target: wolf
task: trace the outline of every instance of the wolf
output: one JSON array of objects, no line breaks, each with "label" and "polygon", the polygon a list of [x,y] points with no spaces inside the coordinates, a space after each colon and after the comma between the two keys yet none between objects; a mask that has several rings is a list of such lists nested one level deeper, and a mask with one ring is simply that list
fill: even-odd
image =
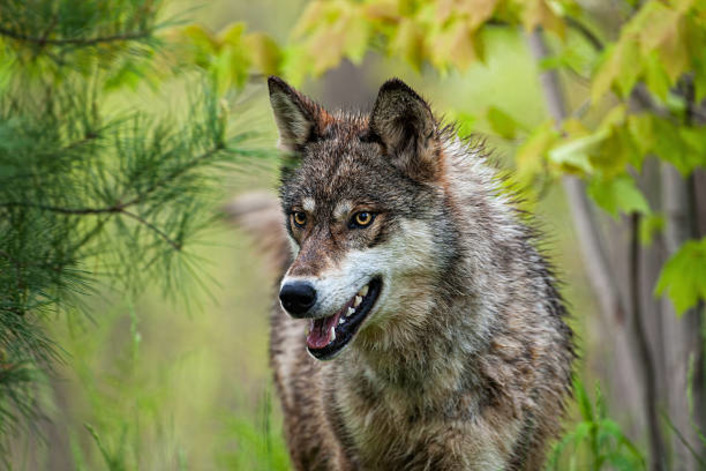
[{"label": "wolf", "polygon": [[275,255],[281,270],[278,298],[271,317],[271,362],[284,417],[284,429],[293,466],[299,470],[533,470],[542,468],[549,443],[559,434],[562,416],[571,393],[572,365],[575,355],[573,335],[566,322],[567,310],[559,293],[553,269],[538,247],[537,233],[502,187],[502,182],[482,147],[457,137],[452,127],[439,124],[426,100],[397,78],[383,83],[370,114],[327,111],[276,76],[268,79],[271,104],[279,134],[279,147],[284,151],[279,204],[259,196],[238,200],[230,210]]}]

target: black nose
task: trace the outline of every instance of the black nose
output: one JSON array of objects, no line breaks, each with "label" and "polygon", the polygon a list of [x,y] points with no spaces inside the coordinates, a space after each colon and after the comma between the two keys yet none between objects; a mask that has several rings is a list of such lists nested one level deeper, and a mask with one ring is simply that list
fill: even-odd
[{"label": "black nose", "polygon": [[306,313],[316,302],[316,292],[311,284],[307,282],[289,282],[282,286],[279,295],[282,305],[292,316],[299,317]]}]

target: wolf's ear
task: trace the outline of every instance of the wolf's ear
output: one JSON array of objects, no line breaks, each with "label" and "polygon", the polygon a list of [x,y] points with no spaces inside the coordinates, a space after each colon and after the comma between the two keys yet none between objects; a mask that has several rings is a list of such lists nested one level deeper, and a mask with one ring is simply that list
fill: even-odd
[{"label": "wolf's ear", "polygon": [[439,176],[441,169],[438,147],[437,127],[429,105],[415,92],[399,79],[391,79],[384,83],[380,89],[370,119],[370,130],[382,141],[395,164],[412,178],[422,181],[433,181]]},{"label": "wolf's ear", "polygon": [[309,141],[316,139],[319,131],[319,124],[323,117],[328,115],[324,110],[290,86],[279,77],[272,76],[268,77],[268,85],[271,105],[273,110],[280,137],[279,145],[282,150],[294,151],[299,149]]}]

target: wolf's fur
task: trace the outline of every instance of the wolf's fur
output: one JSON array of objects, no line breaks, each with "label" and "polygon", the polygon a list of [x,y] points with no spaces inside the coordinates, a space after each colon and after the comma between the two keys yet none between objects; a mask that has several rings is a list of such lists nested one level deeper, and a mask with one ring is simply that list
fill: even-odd
[{"label": "wolf's fur", "polygon": [[[283,265],[283,280],[309,280],[320,296],[308,316],[331,315],[373,276],[382,276],[383,288],[376,304],[349,345],[333,361],[321,362],[307,354],[306,337],[307,319],[292,319],[278,304],[272,316],[271,358],[285,419],[285,431],[293,464],[298,469],[441,469],[540,469],[544,460],[548,442],[557,435],[571,383],[572,334],[564,321],[565,309],[549,264],[533,244],[533,234],[506,196],[499,192],[499,182],[481,150],[459,140],[449,129],[440,129],[427,104],[404,84],[394,79],[383,85],[371,116],[329,113],[276,78],[270,78],[270,95],[280,134],[280,146],[290,155],[282,172],[281,201],[292,254]],[[353,229],[345,225],[348,217],[360,208],[378,214],[370,228]],[[305,228],[297,230],[286,218],[293,210],[303,211],[310,217]],[[271,232],[273,211],[254,204],[257,211],[271,219],[259,225]],[[241,204],[236,211],[248,223],[248,204]],[[276,250],[283,254],[283,241]],[[249,224],[257,234],[258,224]]]}]

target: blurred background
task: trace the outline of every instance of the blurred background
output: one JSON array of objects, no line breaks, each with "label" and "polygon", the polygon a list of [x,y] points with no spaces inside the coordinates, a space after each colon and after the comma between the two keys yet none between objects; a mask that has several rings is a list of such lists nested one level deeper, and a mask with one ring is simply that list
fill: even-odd
[{"label": "blurred background", "polygon": [[277,191],[277,137],[267,98],[265,76],[277,73],[328,109],[370,110],[379,86],[392,76],[402,79],[429,100],[439,117],[457,123],[459,134],[480,136],[500,167],[512,172],[510,183],[547,237],[544,248],[558,269],[581,356],[576,363],[576,396],[548,469],[706,469],[703,300],[706,296],[706,128],[706,6],[696,1],[394,0],[264,1],[1,1],[0,6],[0,83],[2,114],[0,153],[0,267],[2,351],[0,414],[5,464],[12,469],[264,469],[290,469],[268,363],[268,319],[275,276],[247,236],[231,224],[223,209],[234,196],[255,190]]}]

